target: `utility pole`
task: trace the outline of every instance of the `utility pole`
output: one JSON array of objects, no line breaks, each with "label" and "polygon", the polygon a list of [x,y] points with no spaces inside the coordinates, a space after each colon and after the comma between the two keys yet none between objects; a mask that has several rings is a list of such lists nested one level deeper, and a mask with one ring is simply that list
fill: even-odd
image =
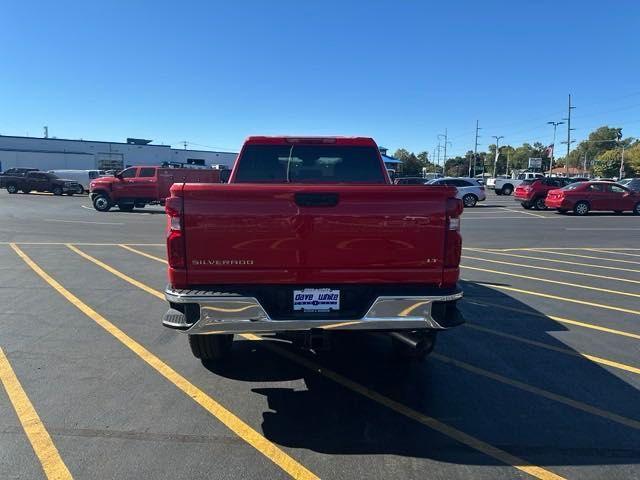
[{"label": "utility pole", "polygon": [[[477,151],[479,134],[478,134],[480,129],[479,125],[479,121],[477,119],[476,123],[475,138],[474,148],[473,163],[473,175],[475,178],[476,172],[476,167]],[[471,161],[469,164],[469,177],[472,177],[472,172]],[[483,173],[484,175],[484,170]]]},{"label": "utility pole", "polygon": [[621,162],[618,179],[619,180],[623,178],[624,178],[625,169],[624,168],[624,158],[625,146],[626,145],[622,144],[621,161]]},{"label": "utility pole", "polygon": [[188,142],[185,140],[182,142],[180,142],[184,144],[183,145],[184,150],[188,149],[187,148],[187,146]]},{"label": "utility pole", "polygon": [[44,138],[47,139],[49,138],[48,131],[48,126],[44,126],[43,129],[44,127]]},{"label": "utility pole", "polygon": [[[445,134],[439,134],[438,137],[439,143],[439,147],[444,149],[443,171],[443,175],[445,170],[447,158],[447,146],[452,144],[450,143],[452,142],[448,142],[448,136],[447,129],[445,129]],[[440,147],[440,139],[443,138],[444,140],[444,146]]]},{"label": "utility pole", "polygon": [[497,162],[499,158],[499,140],[505,137],[503,136],[493,136],[491,137],[496,139],[496,153],[494,161],[493,175],[494,179],[496,176],[497,166]]},{"label": "utility pole", "polygon": [[546,123],[552,125],[553,125],[553,138],[551,154],[549,173],[549,176],[551,176],[551,172],[553,168],[555,149],[556,138],[556,134],[557,126],[560,125],[564,124],[564,122],[558,122],[550,121]]},{"label": "utility pole", "polygon": [[571,131],[575,129],[571,129],[571,111],[577,107],[572,106],[572,101],[571,94],[569,94],[568,99],[568,117],[562,120],[567,120],[567,142],[566,140],[567,147],[567,151],[565,161],[565,176],[568,176],[568,158],[570,151],[570,147],[572,142],[571,137]]}]

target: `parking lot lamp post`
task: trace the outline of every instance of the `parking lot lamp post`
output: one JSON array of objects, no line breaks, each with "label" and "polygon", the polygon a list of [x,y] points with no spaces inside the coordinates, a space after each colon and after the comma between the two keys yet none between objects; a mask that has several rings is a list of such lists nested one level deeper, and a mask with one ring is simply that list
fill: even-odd
[{"label": "parking lot lamp post", "polygon": [[499,143],[500,139],[504,138],[504,136],[491,136],[496,139],[496,152],[494,161],[493,176],[495,178],[496,178],[497,166],[497,164],[499,157],[500,152],[499,147]]},{"label": "parking lot lamp post", "polygon": [[557,126],[560,125],[564,124],[566,122],[556,122],[550,121],[546,123],[552,125],[553,125],[553,138],[551,154],[549,173],[549,177],[551,174],[553,168],[554,158],[555,148],[556,138],[556,134]]}]

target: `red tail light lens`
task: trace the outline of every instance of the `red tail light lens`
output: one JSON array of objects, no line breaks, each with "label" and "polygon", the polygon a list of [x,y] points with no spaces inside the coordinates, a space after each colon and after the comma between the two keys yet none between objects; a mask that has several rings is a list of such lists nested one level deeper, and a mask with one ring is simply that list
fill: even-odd
[{"label": "red tail light lens", "polygon": [[167,198],[165,205],[165,210],[168,216],[167,225],[167,255],[169,266],[173,268],[185,268],[186,264],[185,257],[185,245],[182,225],[183,219],[183,201],[181,197],[172,197]]},{"label": "red tail light lens", "polygon": [[461,256],[462,238],[460,234],[460,216],[463,210],[463,206],[461,200],[457,199],[447,199],[446,218],[447,227],[445,241],[444,268],[458,268]]}]

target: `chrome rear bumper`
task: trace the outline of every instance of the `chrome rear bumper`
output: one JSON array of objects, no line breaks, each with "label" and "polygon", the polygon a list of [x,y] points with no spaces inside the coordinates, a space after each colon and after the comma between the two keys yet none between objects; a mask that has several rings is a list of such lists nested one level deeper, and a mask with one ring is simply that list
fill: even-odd
[{"label": "chrome rear bumper", "polygon": [[[263,333],[289,331],[302,331],[314,329],[337,330],[410,330],[426,329],[443,330],[450,326],[460,324],[462,320],[446,321],[436,320],[432,314],[433,302],[454,302],[462,297],[462,291],[458,290],[451,294],[430,296],[378,296],[362,318],[350,319],[297,319],[277,320],[271,319],[257,298],[231,295],[201,294],[205,292],[185,292],[166,288],[165,298],[171,303],[185,306],[184,312],[172,308],[164,315],[163,326],[192,334]],[[457,314],[454,307],[451,315]]]}]

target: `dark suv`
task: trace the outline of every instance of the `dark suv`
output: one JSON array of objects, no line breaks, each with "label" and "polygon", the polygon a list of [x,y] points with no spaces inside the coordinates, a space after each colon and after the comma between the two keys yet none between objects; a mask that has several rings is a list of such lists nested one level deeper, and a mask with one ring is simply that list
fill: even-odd
[{"label": "dark suv", "polygon": [[0,176],[0,188],[6,188],[9,193],[14,194],[21,190],[24,194],[32,191],[45,192],[50,192],[56,195],[61,195],[64,193],[71,195],[78,192],[79,184],[75,181],[62,179],[54,174],[38,171],[30,171],[23,175],[4,175]]}]

